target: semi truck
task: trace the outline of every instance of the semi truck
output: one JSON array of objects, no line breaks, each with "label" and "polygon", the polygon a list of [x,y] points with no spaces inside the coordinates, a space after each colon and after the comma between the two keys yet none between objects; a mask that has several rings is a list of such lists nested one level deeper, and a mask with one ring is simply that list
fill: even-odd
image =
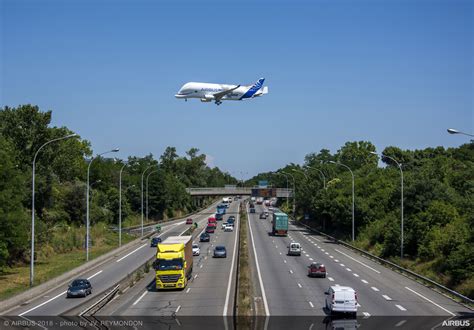
[{"label": "semi truck", "polygon": [[193,266],[192,236],[172,236],[165,239],[163,242],[158,244],[156,259],[152,265],[156,272],[156,289],[166,289],[185,288],[189,279],[191,278]]},{"label": "semi truck", "polygon": [[277,236],[287,236],[288,228],[288,215],[284,213],[280,212],[277,212],[272,214],[272,235]]}]

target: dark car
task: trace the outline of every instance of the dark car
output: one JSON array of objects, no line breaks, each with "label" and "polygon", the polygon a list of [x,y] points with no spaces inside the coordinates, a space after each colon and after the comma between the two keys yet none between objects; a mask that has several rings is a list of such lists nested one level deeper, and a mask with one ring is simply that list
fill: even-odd
[{"label": "dark car", "polygon": [[235,216],[231,215],[233,216],[229,216],[228,220],[236,221],[235,220]]},{"label": "dark car", "polygon": [[200,236],[200,242],[210,242],[210,235],[207,233],[202,233]]},{"label": "dark car", "polygon": [[266,219],[267,217],[267,215],[266,214],[262,212],[259,217],[259,219]]},{"label": "dark car", "polygon": [[215,215],[216,221],[221,221],[223,220],[223,216],[225,216],[221,213],[218,213]]},{"label": "dark car", "polygon": [[193,224],[193,219],[192,218],[188,218],[186,221],[186,224]]},{"label": "dark car", "polygon": [[216,246],[214,250],[214,252],[213,257],[218,258],[226,258],[226,250],[225,246]]},{"label": "dark car", "polygon": [[158,244],[162,242],[162,239],[159,237],[152,237],[150,244],[150,247],[157,247]]},{"label": "dark car", "polygon": [[229,217],[227,221],[228,224],[234,224],[235,220],[235,217]]},{"label": "dark car", "polygon": [[214,233],[215,231],[215,226],[207,226],[206,231],[206,233]]},{"label": "dark car", "polygon": [[326,276],[326,269],[324,265],[320,263],[314,262],[308,266],[308,276],[311,277],[321,277],[325,278]]},{"label": "dark car", "polygon": [[255,213],[255,208],[250,208],[250,213]]},{"label": "dark car", "polygon": [[92,293],[92,287],[90,282],[86,279],[75,279],[69,286],[67,292],[67,297],[86,297],[87,295]]}]

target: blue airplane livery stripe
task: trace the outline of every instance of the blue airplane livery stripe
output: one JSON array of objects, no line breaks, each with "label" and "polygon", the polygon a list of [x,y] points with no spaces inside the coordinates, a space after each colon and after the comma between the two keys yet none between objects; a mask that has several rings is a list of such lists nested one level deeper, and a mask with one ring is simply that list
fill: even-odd
[{"label": "blue airplane livery stripe", "polygon": [[264,80],[266,79],[262,78],[261,78],[239,99],[249,98],[253,97],[253,96],[258,90],[262,88]]}]

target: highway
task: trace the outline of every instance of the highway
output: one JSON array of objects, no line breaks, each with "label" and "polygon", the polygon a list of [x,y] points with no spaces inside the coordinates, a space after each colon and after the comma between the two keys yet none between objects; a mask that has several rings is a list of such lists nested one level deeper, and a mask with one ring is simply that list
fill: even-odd
[{"label": "highway", "polygon": [[[157,248],[150,248],[150,243],[148,239],[117,255],[110,260],[84,273],[77,276],[77,278],[86,278],[90,280],[93,288],[93,293],[85,298],[66,298],[67,285],[55,288],[30,301],[26,304],[13,309],[4,314],[9,315],[27,316],[40,315],[60,315],[95,297],[102,292],[110,288],[117,282],[127,274],[134,270],[155,254]],[[188,229],[191,226],[185,224],[185,219],[181,219],[168,224],[162,225],[162,231],[160,235],[163,239],[169,236],[179,235]],[[209,207],[192,217],[195,222],[198,222],[201,227],[206,222],[210,212],[215,212],[216,202]]]},{"label": "highway", "polygon": [[[357,254],[346,248],[311,232],[305,228],[290,223],[288,237],[274,237],[269,235],[271,228],[270,219],[259,219],[259,213],[265,210],[264,206],[256,205],[256,213],[249,214],[251,238],[255,247],[252,252],[254,259],[257,254],[262,290],[266,294],[263,298],[267,305],[266,315],[276,316],[283,315],[317,315],[324,316],[328,314],[325,308],[325,291],[332,285],[350,286],[357,291],[359,304],[358,317],[367,318],[374,316],[444,316],[448,317],[470,314],[472,311],[442,295],[406,277]],[[308,278],[307,267],[313,261],[321,262],[326,265],[327,278]],[[301,256],[287,256],[287,247],[290,242],[302,243],[303,251]]]},{"label": "highway", "polygon": [[[225,222],[229,215],[234,215],[236,219],[234,232],[224,232],[221,228],[221,221],[217,222],[218,227],[215,233],[211,234],[211,241],[199,243],[201,251],[200,256],[195,256],[193,270],[192,279],[184,290],[156,290],[154,283],[155,274],[152,270],[147,276],[124,294],[115,299],[96,315],[145,316],[149,315],[158,316],[200,316],[204,315],[217,316],[233,315],[237,252],[237,242],[236,238],[239,227],[239,201],[233,201],[227,210],[224,220]],[[216,259],[212,257],[213,249],[217,245],[225,245],[227,250],[227,258]],[[193,241],[198,242],[200,233],[205,229],[202,225],[196,234]]]}]

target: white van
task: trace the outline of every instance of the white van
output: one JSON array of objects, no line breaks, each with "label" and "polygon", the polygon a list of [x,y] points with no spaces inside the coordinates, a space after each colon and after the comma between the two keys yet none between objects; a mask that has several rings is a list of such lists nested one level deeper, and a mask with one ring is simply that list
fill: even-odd
[{"label": "white van", "polygon": [[290,243],[288,247],[288,255],[294,255],[299,256],[301,255],[301,251],[302,249],[300,243]]},{"label": "white van", "polygon": [[331,313],[338,312],[345,313],[349,313],[355,317],[356,315],[358,304],[356,291],[353,288],[345,286],[332,286],[325,292],[326,296],[326,307]]}]

